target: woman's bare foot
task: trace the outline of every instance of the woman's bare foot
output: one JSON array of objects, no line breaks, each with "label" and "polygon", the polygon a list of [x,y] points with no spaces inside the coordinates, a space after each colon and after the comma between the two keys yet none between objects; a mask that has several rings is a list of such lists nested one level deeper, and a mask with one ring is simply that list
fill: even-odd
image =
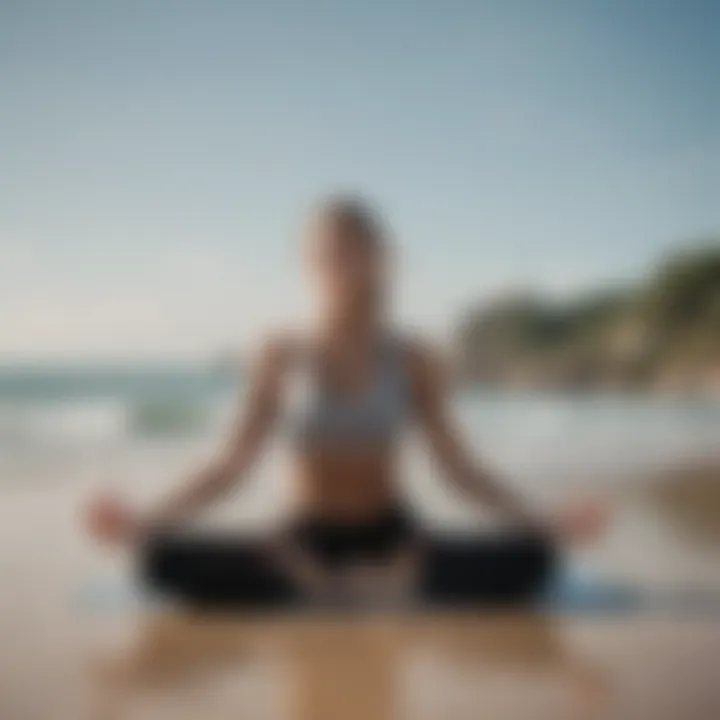
[{"label": "woman's bare foot", "polygon": [[365,563],[347,568],[342,572],[340,580],[345,598],[353,605],[386,606],[396,606],[410,602],[415,593],[419,568],[419,556],[415,553],[404,553],[388,562],[373,564]]}]

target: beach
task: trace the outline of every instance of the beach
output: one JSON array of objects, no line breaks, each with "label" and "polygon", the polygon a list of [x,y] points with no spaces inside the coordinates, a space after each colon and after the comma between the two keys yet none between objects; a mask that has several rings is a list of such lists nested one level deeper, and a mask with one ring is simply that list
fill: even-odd
[{"label": "beach", "polygon": [[383,720],[449,718],[460,720],[486,716],[516,720],[527,718],[614,718],[712,720],[720,710],[719,678],[720,634],[716,617],[570,615],[553,618],[483,615],[395,616],[362,618],[318,617],[313,619],[213,617],[110,611],[89,613],[68,607],[65,588],[73,572],[57,566],[67,549],[58,544],[54,550],[30,557],[24,569],[13,573],[13,601],[2,613],[2,717],[7,720],[104,719],[224,718],[241,717],[306,720],[379,718]]},{"label": "beach", "polygon": [[[0,510],[0,716],[5,720],[57,720],[98,717],[157,718],[170,717],[345,718],[584,717],[590,706],[602,717],[709,719],[720,714],[720,628],[713,614],[669,613],[557,615],[551,622],[529,617],[411,616],[293,620],[198,618],[140,610],[106,596],[103,604],[82,602],[88,587],[118,588],[129,577],[128,559],[91,545],[83,535],[77,517],[83,502],[97,488],[112,485],[139,503],[150,502],[211,451],[228,418],[237,387],[197,382],[195,396],[127,389],[127,381],[105,379],[106,386],[53,392],[53,397],[5,397]],[[548,505],[567,494],[604,491],[618,506],[608,535],[598,546],[578,553],[577,561],[598,576],[650,588],[720,588],[719,546],[708,531],[707,504],[717,503],[718,464],[713,456],[720,426],[717,407],[611,397],[597,400],[479,394],[457,398],[457,409],[474,444],[530,496]],[[281,514],[285,495],[282,451],[273,447],[246,489],[206,520],[227,526],[267,525]],[[434,526],[457,527],[478,522],[441,484],[421,450],[409,440],[402,476],[421,516]],[[674,487],[697,487],[690,501],[678,500],[677,491],[662,490],[660,503],[649,499],[662,480]]]},{"label": "beach", "polygon": [[[493,0],[470,2],[236,2],[0,0],[0,720],[720,720],[720,82],[720,2]],[[180,506],[215,499],[179,530],[274,537],[303,502],[301,541],[337,557],[347,600],[266,614],[209,615],[152,592],[173,582],[196,591],[265,591],[262,579],[235,570],[236,546],[210,553],[136,552],[97,539],[146,538],[170,493]],[[421,571],[422,588],[364,585],[375,606],[351,592],[377,569],[345,567],[344,556],[364,560],[417,536],[421,563],[402,552],[397,568]],[[434,543],[469,531],[497,538],[520,514],[559,542],[514,555],[503,542],[466,571],[476,543]],[[521,612],[439,608],[456,589],[495,597],[514,582],[509,556],[520,581],[548,580]],[[399,512],[346,532],[332,520],[363,518],[390,499]],[[254,467],[233,485],[232,471],[252,459]]]}]

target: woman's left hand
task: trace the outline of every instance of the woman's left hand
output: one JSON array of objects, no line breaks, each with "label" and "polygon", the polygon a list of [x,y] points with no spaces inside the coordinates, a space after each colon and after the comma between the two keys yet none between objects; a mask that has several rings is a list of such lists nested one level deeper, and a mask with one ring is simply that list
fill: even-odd
[{"label": "woman's left hand", "polygon": [[603,535],[609,525],[611,512],[609,503],[600,499],[588,499],[572,502],[561,509],[556,515],[552,524],[555,533],[561,541],[565,541],[573,543],[586,544],[596,541]]}]

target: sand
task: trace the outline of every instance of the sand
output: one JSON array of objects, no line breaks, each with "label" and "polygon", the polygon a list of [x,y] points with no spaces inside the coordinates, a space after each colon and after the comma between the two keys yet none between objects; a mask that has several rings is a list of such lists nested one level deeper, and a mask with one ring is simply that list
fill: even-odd
[{"label": "sand", "polygon": [[109,557],[88,544],[77,531],[74,507],[83,493],[60,487],[5,494],[0,507],[0,719],[35,720],[231,718],[321,720],[467,718],[631,718],[659,720],[711,720],[720,717],[720,618],[650,615],[619,617],[555,617],[464,615],[313,619],[214,618],[121,610],[93,613],[73,603],[72,592],[88,575],[119,570],[120,559]]},{"label": "sand", "polygon": [[648,499],[668,521],[672,523],[675,530],[691,541],[708,544],[720,544],[720,468],[711,464],[698,464],[669,469],[650,479],[646,492]]},{"label": "sand", "polygon": [[[550,621],[532,617],[506,616],[383,618],[350,621],[342,618],[295,621],[228,618],[220,619],[166,615],[138,618],[103,649],[89,655],[78,638],[49,654],[49,645],[30,662],[26,654],[3,690],[3,720],[58,718],[136,719],[191,718],[293,718],[299,720],[352,720],[509,718],[646,718],[656,720],[711,720],[720,716],[720,627],[701,621],[674,622],[657,618],[629,619],[567,618]],[[13,654],[34,652],[28,645]]]}]

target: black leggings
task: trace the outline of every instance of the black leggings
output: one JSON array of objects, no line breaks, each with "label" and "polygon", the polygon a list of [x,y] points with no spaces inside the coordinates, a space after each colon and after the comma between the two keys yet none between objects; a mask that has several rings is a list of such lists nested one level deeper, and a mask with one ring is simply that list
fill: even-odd
[{"label": "black leggings", "polygon": [[[262,542],[225,536],[174,535],[155,536],[143,546],[139,555],[141,580],[152,591],[195,607],[263,610],[290,609],[302,602],[302,594],[287,575],[271,559]],[[507,534],[428,537],[422,539],[420,581],[418,591],[420,603],[433,607],[519,606],[531,604],[548,584],[555,570],[557,557],[554,546],[544,538],[529,534]]]}]

